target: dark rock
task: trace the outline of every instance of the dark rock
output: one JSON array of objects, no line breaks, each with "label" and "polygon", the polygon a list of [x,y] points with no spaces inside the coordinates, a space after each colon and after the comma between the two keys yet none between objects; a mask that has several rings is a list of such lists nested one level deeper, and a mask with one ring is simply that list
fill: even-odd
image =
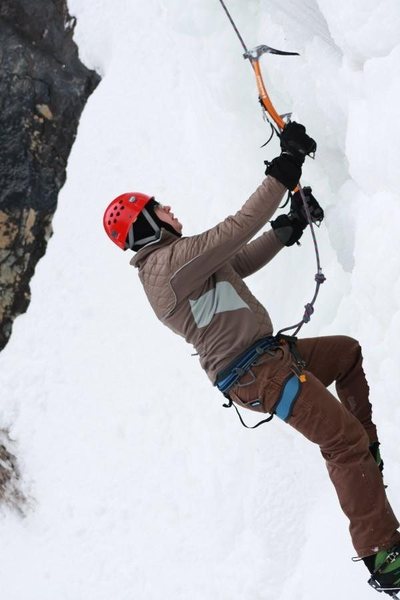
[{"label": "dark rock", "polygon": [[30,301],[29,282],[38,261],[45,253],[47,242],[52,232],[51,223],[57,204],[58,193],[65,180],[67,159],[75,138],[80,115],[88,98],[100,81],[99,76],[80,62],[77,47],[72,38],[75,21],[69,14],[65,0],[0,0],[0,134],[1,138],[0,189],[0,350],[5,346],[10,336],[13,320],[27,309]]},{"label": "dark rock", "polygon": [[18,462],[15,451],[15,442],[9,437],[9,433],[4,429],[0,429],[0,502],[8,507],[17,511],[20,515],[25,516],[34,505],[34,500],[22,491],[23,485],[18,466]]}]

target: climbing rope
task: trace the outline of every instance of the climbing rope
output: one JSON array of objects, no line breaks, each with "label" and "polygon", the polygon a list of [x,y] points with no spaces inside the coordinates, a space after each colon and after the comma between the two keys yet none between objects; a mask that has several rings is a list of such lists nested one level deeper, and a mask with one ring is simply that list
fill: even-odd
[{"label": "climbing rope", "polygon": [[[289,121],[291,114],[279,115],[272,102],[268,94],[263,78],[259,61],[262,55],[266,53],[279,55],[290,56],[298,55],[298,53],[281,51],[266,45],[260,45],[251,50],[248,49],[226,5],[224,0],[219,1],[229,20],[244,50],[243,58],[250,60],[251,65],[254,71],[259,95],[259,99],[263,112],[263,116],[271,126],[272,134],[269,140],[264,146],[272,139],[274,132],[280,138],[280,133]],[[316,286],[314,295],[311,301],[305,305],[305,310],[302,320],[291,326],[281,329],[278,334],[295,329],[293,334],[295,337],[304,324],[309,322],[311,317],[314,312],[314,307],[319,291],[321,284],[326,280],[321,267],[319,249],[314,229],[314,225],[303,189],[299,181],[297,189],[301,196],[305,212],[311,232],[316,258],[317,270],[315,277]]]}]

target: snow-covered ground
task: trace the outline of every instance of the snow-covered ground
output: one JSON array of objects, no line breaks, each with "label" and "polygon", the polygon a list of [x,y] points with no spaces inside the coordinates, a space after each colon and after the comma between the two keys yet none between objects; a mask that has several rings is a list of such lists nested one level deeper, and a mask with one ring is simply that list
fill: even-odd
[{"label": "snow-covered ground", "polygon": [[[138,189],[174,207],[188,235],[204,230],[239,208],[263,177],[263,160],[275,156],[277,144],[260,149],[270,132],[261,119],[252,71],[218,1],[139,0],[69,0],[70,11],[79,18],[75,35],[83,62],[99,71],[104,78],[84,111],[54,223],[54,235],[32,281],[32,301],[28,313],[16,321],[11,341],[0,356],[1,426],[10,426],[31,506],[25,519],[3,507],[0,522],[1,597],[10,600],[320,600],[374,598],[364,565],[351,563],[353,552],[343,515],[317,449],[278,420],[251,432],[242,428],[233,412],[226,410],[186,344],[160,325],[152,314],[128,256],[112,246],[102,230],[103,208],[119,193]],[[262,43],[302,53],[300,58],[264,57],[263,65],[273,98],[280,112],[291,111],[318,141],[317,159],[306,163],[303,184],[311,184],[327,215],[318,235],[326,277],[312,322],[304,328],[302,335],[344,333],[361,339],[382,444],[389,495],[396,512],[400,513],[400,449],[398,444],[400,371],[400,256],[398,175],[400,158],[400,6],[397,0],[353,0],[344,4],[331,0],[273,0],[269,2],[232,0],[228,3],[249,47]],[[277,328],[298,321],[314,289],[315,263],[309,234],[301,246],[287,249],[267,269],[252,278],[250,286],[269,309]]]}]

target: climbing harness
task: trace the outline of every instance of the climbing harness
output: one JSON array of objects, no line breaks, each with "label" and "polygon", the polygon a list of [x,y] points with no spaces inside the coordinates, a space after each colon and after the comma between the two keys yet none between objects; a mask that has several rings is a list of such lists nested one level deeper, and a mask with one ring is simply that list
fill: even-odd
[{"label": "climbing harness", "polygon": [[[280,334],[275,336],[268,336],[259,340],[237,357],[224,369],[218,374],[215,385],[223,394],[228,399],[228,403],[224,403],[222,407],[229,408],[233,406],[243,426],[248,429],[254,429],[264,423],[271,421],[274,415],[285,421],[289,420],[294,405],[301,391],[301,384],[306,381],[306,376],[303,371],[305,364],[296,347],[297,337]],[[240,380],[245,374],[250,374],[253,378],[241,386],[243,387],[249,385],[257,380],[252,368],[258,364],[261,357],[266,354],[273,355],[275,350],[281,347],[285,342],[288,346],[293,360],[291,373],[283,384],[279,398],[273,407],[270,416],[253,426],[248,426],[244,421],[238,409],[228,394],[236,385],[240,386]],[[256,409],[262,406],[261,398],[248,403],[249,408]]]},{"label": "climbing harness", "polygon": [[[276,336],[268,336],[258,341],[240,355],[221,372],[218,375],[216,385],[221,392],[225,394],[236,385],[242,376],[246,374],[262,355],[280,346]],[[250,404],[253,408],[256,405]],[[252,379],[255,380],[254,374]]]},{"label": "climbing harness", "polygon": [[301,391],[301,381],[297,375],[291,374],[287,379],[282,387],[280,396],[273,410],[273,414],[275,414],[283,421],[287,422],[291,415],[293,407]]},{"label": "climbing harness", "polygon": [[[219,0],[244,50],[243,57],[249,60],[254,72],[264,119],[271,125],[272,135],[275,133],[279,137],[282,130],[290,120],[291,112],[280,116],[275,108],[268,94],[263,78],[260,65],[260,59],[263,54],[270,54],[286,56],[294,56],[299,54],[295,52],[287,52],[275,49],[265,45],[260,45],[250,50],[247,47],[224,1],[225,0]],[[303,325],[309,322],[314,310],[314,305],[318,295],[321,284],[326,280],[321,267],[319,250],[314,229],[314,224],[317,224],[310,212],[302,187],[299,182],[298,189],[300,193],[312,236],[316,256],[317,270],[315,277],[316,286],[314,295],[311,301],[305,305],[305,311],[301,320],[297,323],[291,326],[281,329],[278,334],[295,329],[293,335],[296,336]]]}]

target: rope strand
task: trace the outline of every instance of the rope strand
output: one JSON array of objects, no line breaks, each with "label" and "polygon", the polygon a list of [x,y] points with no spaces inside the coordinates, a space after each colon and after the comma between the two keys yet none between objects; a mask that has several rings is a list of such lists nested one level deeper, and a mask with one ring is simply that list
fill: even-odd
[{"label": "rope strand", "polygon": [[304,324],[309,322],[314,310],[314,305],[319,293],[320,286],[326,279],[321,269],[319,249],[310,212],[304,192],[302,187],[299,182],[298,186],[311,232],[315,252],[317,267],[317,272],[315,276],[316,286],[314,295],[310,303],[305,304],[305,312],[301,321],[298,323],[280,330],[279,334],[286,331],[290,331],[291,329],[295,329],[293,335],[296,336]]},{"label": "rope strand", "polygon": [[[317,272],[315,276],[316,286],[314,295],[310,303],[305,304],[305,311],[302,320],[296,324],[282,329],[277,334],[295,329],[294,335],[295,337],[304,324],[310,321],[311,316],[314,311],[314,304],[318,295],[320,286],[326,279],[321,269],[319,249],[309,208],[308,207],[306,197],[299,182],[298,187],[302,200],[304,208],[311,231],[315,252],[317,267]],[[219,1],[227,16],[246,54],[248,54],[248,50],[244,41],[231,15],[226,6],[224,0]],[[249,60],[257,76],[261,81],[263,85],[263,92],[267,95],[259,68],[258,63],[258,58]],[[264,118],[268,121],[275,132],[279,137],[280,129],[275,128],[271,122],[260,96],[260,101],[262,105]],[[276,118],[280,117],[278,116],[272,103],[269,103],[271,111],[276,112]],[[281,126],[283,128],[286,123]],[[279,118],[282,122],[282,117]]]},{"label": "rope strand", "polygon": [[242,46],[247,54],[248,50],[240,33],[238,29],[223,0],[219,0],[219,1],[223,8],[236,34],[239,39]]}]

